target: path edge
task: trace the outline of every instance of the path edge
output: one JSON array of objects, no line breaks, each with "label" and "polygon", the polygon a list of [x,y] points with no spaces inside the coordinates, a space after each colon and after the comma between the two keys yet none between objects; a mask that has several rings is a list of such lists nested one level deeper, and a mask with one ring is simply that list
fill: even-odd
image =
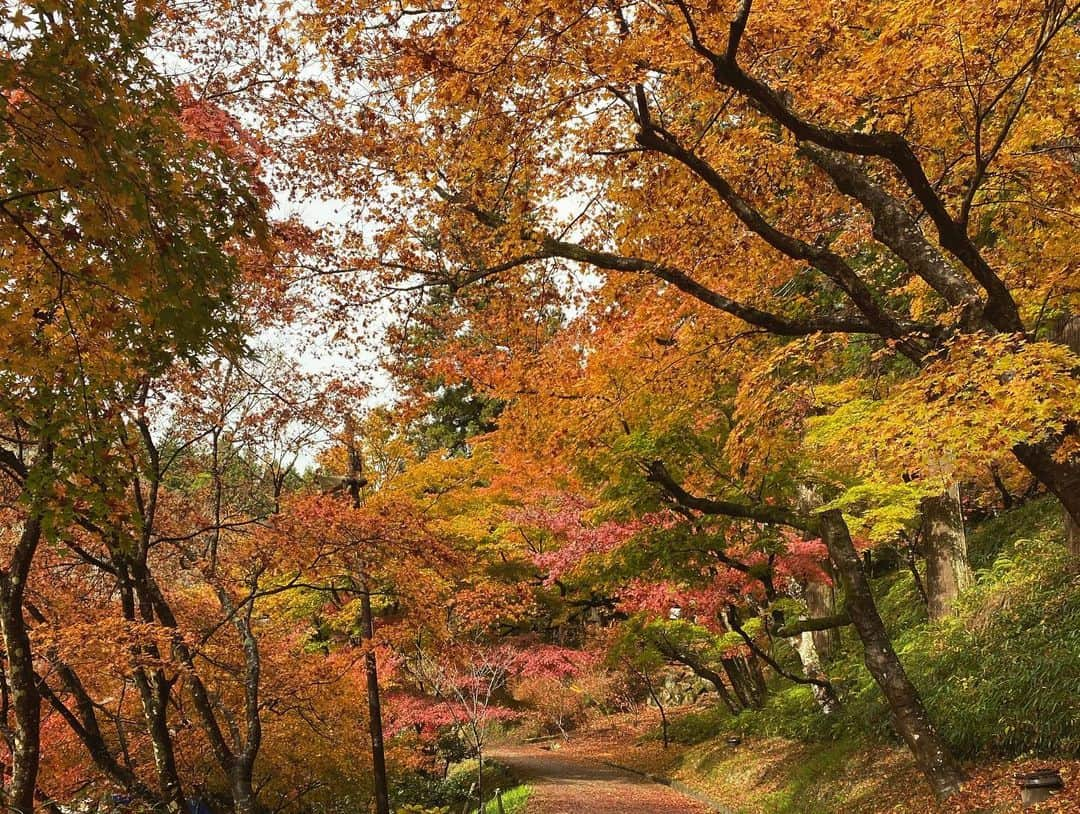
[{"label": "path edge", "polygon": [[601,760],[601,764],[638,776],[657,784],[666,786],[682,795],[702,804],[721,814],[736,814],[736,812],[705,794],[677,780],[660,775],[641,771],[637,769],[614,762]]}]

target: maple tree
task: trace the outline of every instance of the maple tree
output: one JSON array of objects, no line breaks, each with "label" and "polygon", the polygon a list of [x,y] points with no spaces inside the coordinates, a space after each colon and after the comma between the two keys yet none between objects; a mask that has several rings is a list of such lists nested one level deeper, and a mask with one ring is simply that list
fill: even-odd
[{"label": "maple tree", "polygon": [[[1065,138],[1067,114],[1057,89],[1073,86],[1074,5],[1033,2],[993,9],[933,8],[901,2],[849,7],[840,15],[823,8],[700,8],[688,3],[592,6],[420,7],[405,15],[374,4],[326,2],[324,22],[305,32],[325,45],[335,70],[357,78],[358,96],[332,100],[364,112],[350,121],[334,115],[312,125],[311,148],[346,142],[338,184],[343,197],[393,185],[365,214],[383,229],[357,261],[381,285],[411,291],[438,286],[459,305],[426,313],[443,337],[454,337],[453,324],[495,326],[517,319],[517,336],[535,340],[554,309],[574,298],[573,265],[650,281],[652,290],[675,289],[760,331],[788,338],[823,333],[877,339],[913,364],[911,393],[932,412],[922,427],[1009,426],[991,449],[1009,450],[1077,516],[1072,406],[1077,387],[1053,327],[1071,320],[1076,269],[1066,249],[1074,167]],[[936,367],[958,340],[991,360],[982,382],[999,387],[1020,357],[1045,364],[1051,388],[1037,415],[1029,400],[991,412],[961,400],[927,400]],[[494,360],[512,355],[514,343],[481,356],[473,342],[477,379],[505,376]],[[437,363],[444,369],[470,352],[464,346]],[[953,443],[955,456],[985,452]]]},{"label": "maple tree", "polygon": [[[832,7],[663,4],[426,6],[404,10],[327,0],[323,19],[300,33],[323,46],[334,72],[351,80],[327,90],[326,107],[360,111],[355,117],[325,114],[300,149],[344,145],[335,167],[340,195],[357,201],[376,237],[356,241],[352,266],[367,272],[363,282],[343,274],[341,285],[397,298],[403,315],[420,315],[432,373],[449,383],[465,381],[500,399],[522,399],[568,378],[558,354],[590,358],[620,319],[651,318],[657,343],[749,342],[758,353],[731,352],[722,363],[762,372],[738,381],[735,409],[746,420],[765,396],[764,377],[800,352],[831,369],[837,385],[851,356],[875,354],[890,376],[855,417],[860,403],[811,404],[811,409],[837,411],[831,438],[855,438],[855,477],[877,466],[881,425],[895,433],[893,475],[921,481],[927,501],[950,490],[933,464],[952,459],[950,478],[1012,458],[1059,498],[1074,521],[1079,517],[1075,357],[1060,339],[1075,310],[1075,263],[1068,249],[1074,189],[1064,88],[1075,87],[1075,5],[1035,2],[978,8],[893,2]],[[849,602],[864,602],[853,619],[868,646],[868,664],[915,723],[922,719],[912,686],[886,686],[899,667],[856,569],[857,555],[829,493],[821,514],[794,506],[799,451],[778,461],[774,434],[763,434],[756,445],[729,443],[733,463],[784,487],[762,504],[702,498],[667,465],[646,461],[652,482],[690,513],[734,516],[825,538]],[[960,777],[929,729],[909,739],[942,796],[956,789]],[[596,305],[567,329],[561,313]],[[759,435],[756,421],[741,421],[747,438]],[[816,352],[823,335],[834,350]]]},{"label": "maple tree", "polygon": [[5,558],[0,595],[6,655],[5,674],[13,699],[12,775],[3,792],[8,809],[29,813],[34,805],[40,756],[39,695],[26,616],[27,585],[40,544],[65,536],[70,522],[92,525],[107,515],[114,496],[115,420],[118,406],[135,404],[145,379],[177,359],[190,361],[211,344],[236,345],[240,335],[229,311],[238,270],[228,246],[262,236],[265,195],[250,171],[216,148],[185,133],[181,103],[144,54],[153,11],[116,4],[93,8],[83,4],[22,4],[5,9],[2,65],[4,157],[3,241],[10,271],[3,295],[3,447],[0,453],[10,507],[18,519],[5,529]]},{"label": "maple tree", "polygon": [[[561,732],[625,699],[652,699],[670,735],[662,676],[695,674],[733,716],[773,715],[782,689],[794,683],[822,722],[842,718],[851,679],[837,664],[853,644],[936,797],[954,796],[965,776],[923,699],[880,596],[879,574],[908,571],[914,613],[945,637],[986,579],[971,563],[969,526],[1049,493],[1062,505],[1071,552],[1080,553],[1076,91],[1080,5],[1063,0],[826,3],[570,2],[392,4],[331,0],[311,4],[58,2],[6,6],[0,33],[0,236],[9,273],[0,289],[0,741],[3,805],[21,814],[113,793],[176,814],[195,796],[215,812],[390,810],[394,783],[433,772],[433,755],[476,757],[480,802],[491,723],[510,720]],[[296,211],[334,209],[318,227]]]}]

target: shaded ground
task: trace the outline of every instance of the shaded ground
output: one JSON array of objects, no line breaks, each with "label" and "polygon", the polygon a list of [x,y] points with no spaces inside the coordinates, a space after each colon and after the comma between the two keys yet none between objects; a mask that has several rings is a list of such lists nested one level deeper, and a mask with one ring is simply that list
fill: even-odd
[{"label": "shaded ground", "polygon": [[506,746],[492,752],[492,757],[510,766],[514,773],[533,788],[527,808],[529,814],[665,814],[703,814],[710,810],[664,786],[656,784],[638,776],[591,761],[534,746]]},{"label": "shaded ground", "polygon": [[[742,744],[734,748],[726,743],[727,732],[719,732],[716,738],[693,745],[674,743],[666,751],[651,733],[657,729],[657,716],[653,709],[601,718],[573,733],[558,754],[560,758],[573,762],[611,761],[675,779],[732,810],[752,814],[988,814],[1018,814],[1021,810],[1014,774],[1050,766],[1060,768],[1066,789],[1052,800],[1022,811],[1080,814],[1080,760],[1070,758],[987,760],[966,765],[970,777],[962,793],[943,807],[937,807],[906,748],[860,740],[823,743],[806,743],[775,738],[745,736]],[[658,811],[702,811],[687,800],[682,808],[663,808]],[[635,812],[652,810],[647,807],[627,809]],[[689,711],[675,710],[672,719]],[[537,809],[541,813],[564,809]]]}]

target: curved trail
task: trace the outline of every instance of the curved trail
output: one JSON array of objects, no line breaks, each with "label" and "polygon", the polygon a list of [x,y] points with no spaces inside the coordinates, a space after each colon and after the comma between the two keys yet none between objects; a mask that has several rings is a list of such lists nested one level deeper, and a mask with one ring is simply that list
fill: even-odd
[{"label": "curved trail", "polygon": [[492,751],[491,757],[510,766],[516,775],[534,788],[527,807],[527,814],[705,814],[709,809],[665,786],[654,783],[636,775],[598,763],[549,751],[533,746],[505,746]]}]

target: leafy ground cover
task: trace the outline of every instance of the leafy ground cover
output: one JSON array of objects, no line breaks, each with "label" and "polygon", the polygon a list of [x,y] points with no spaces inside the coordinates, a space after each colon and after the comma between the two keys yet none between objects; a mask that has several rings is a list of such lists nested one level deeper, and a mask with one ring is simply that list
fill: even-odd
[{"label": "leafy ground cover", "polygon": [[530,785],[522,784],[513,787],[502,793],[501,798],[502,808],[500,809],[498,800],[493,800],[486,802],[484,810],[485,814],[524,814],[527,808],[528,801],[532,791]]},{"label": "leafy ground cover", "polygon": [[[851,738],[826,744],[802,742],[782,737],[751,737],[736,746],[727,744],[727,733],[701,739],[703,722],[710,721],[710,712],[684,708],[674,714],[671,746],[665,751],[656,736],[654,710],[645,710],[599,721],[579,732],[562,747],[567,754],[626,765],[677,780],[741,814],[846,814],[853,812],[894,812],[898,814],[981,812],[1000,814],[1019,810],[1019,794],[1013,775],[1049,765],[1045,757],[968,763],[969,780],[962,794],[943,809],[938,809],[907,752],[903,748]],[[1066,787],[1064,794],[1030,811],[1080,812],[1080,760],[1058,761]]]}]

